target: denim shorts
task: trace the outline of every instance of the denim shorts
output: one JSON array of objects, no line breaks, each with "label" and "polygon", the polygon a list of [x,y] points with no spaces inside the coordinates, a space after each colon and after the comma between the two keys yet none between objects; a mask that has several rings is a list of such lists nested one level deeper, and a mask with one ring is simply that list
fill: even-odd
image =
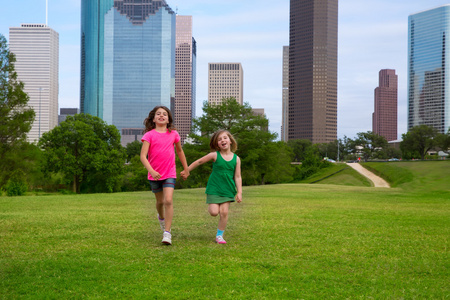
[{"label": "denim shorts", "polygon": [[149,180],[150,185],[153,193],[157,193],[163,191],[163,188],[169,187],[170,188],[175,188],[176,179],[174,178],[168,178],[164,180],[159,180],[157,181],[153,180]]}]

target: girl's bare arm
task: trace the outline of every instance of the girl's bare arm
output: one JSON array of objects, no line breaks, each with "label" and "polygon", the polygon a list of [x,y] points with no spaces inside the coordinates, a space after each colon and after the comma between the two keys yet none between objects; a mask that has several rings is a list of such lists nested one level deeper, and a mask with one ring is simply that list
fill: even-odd
[{"label": "girl's bare arm", "polygon": [[141,162],[147,170],[151,175],[153,179],[157,180],[162,176],[158,173],[160,172],[155,171],[150,164],[147,158],[149,146],[150,146],[149,142],[145,141],[144,141],[141,148],[140,158]]},{"label": "girl's bare arm", "polygon": [[187,161],[183,150],[181,145],[181,141],[175,143],[177,155],[179,158],[184,170],[181,172],[183,173],[182,175],[183,179],[187,179],[187,176],[188,178],[190,172],[189,171]]},{"label": "girl's bare arm", "polygon": [[241,168],[241,162],[239,157],[237,157],[236,167],[234,177],[234,179],[237,191],[236,200],[239,204],[242,200],[242,187]]},{"label": "girl's bare arm", "polygon": [[203,164],[212,160],[215,161],[217,157],[217,153],[215,152],[210,152],[210,153],[195,161],[191,164],[189,165],[188,170],[191,171]]}]

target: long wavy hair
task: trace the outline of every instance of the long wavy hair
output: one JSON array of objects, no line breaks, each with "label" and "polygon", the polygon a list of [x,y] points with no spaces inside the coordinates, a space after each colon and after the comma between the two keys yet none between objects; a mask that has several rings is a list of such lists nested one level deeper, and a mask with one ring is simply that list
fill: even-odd
[{"label": "long wavy hair", "polygon": [[165,110],[166,111],[168,115],[169,121],[167,125],[167,129],[171,132],[171,130],[176,130],[176,129],[173,124],[173,119],[172,115],[170,111],[167,107],[163,106],[155,106],[149,113],[148,117],[144,120],[143,124],[145,125],[144,133],[156,128],[156,125],[154,121],[153,121],[155,117],[156,111],[161,108]]},{"label": "long wavy hair", "polygon": [[237,146],[238,146],[236,141],[232,134],[229,131],[225,130],[217,130],[212,136],[210,142],[210,148],[212,152],[216,151],[220,151],[220,147],[218,145],[218,140],[219,136],[223,133],[226,133],[228,136],[231,142],[230,148],[233,153],[237,150]]}]

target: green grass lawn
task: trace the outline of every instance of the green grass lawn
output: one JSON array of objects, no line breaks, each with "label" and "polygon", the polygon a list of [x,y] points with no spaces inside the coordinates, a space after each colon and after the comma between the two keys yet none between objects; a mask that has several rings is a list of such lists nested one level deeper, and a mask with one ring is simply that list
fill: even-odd
[{"label": "green grass lawn", "polygon": [[162,235],[156,217],[153,195],[149,192],[107,194],[0,197],[0,299],[128,298],[132,299],[333,299],[450,299],[450,266],[449,247],[450,225],[450,192],[444,182],[449,180],[448,168],[428,167],[423,164],[397,165],[412,174],[412,178],[392,189],[330,184],[290,184],[244,187],[243,203],[232,203],[228,227],[225,233],[226,245],[215,245],[214,237],[218,219],[208,216],[203,189],[176,190],[172,246],[161,246]]}]

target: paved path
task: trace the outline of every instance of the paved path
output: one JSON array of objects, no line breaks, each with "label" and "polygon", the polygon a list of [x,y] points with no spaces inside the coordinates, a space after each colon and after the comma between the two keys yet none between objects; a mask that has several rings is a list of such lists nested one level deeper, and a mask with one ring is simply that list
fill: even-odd
[{"label": "paved path", "polygon": [[347,165],[351,167],[367,178],[374,183],[374,187],[379,187],[390,188],[390,186],[385,180],[371,172],[362,166],[358,163],[347,163]]}]

